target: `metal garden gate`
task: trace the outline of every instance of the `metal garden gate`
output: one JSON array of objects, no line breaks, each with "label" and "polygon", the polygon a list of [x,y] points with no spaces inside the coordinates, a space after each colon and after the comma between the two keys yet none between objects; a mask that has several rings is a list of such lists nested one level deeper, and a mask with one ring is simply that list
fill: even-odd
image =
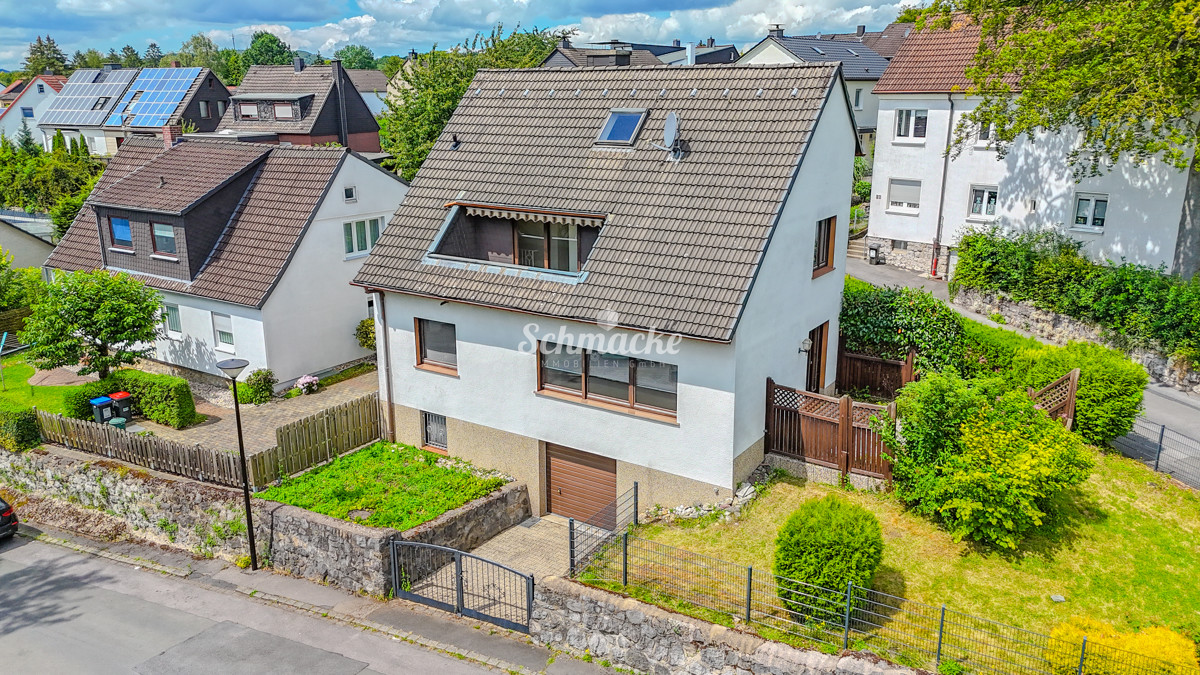
[{"label": "metal garden gate", "polygon": [[390,543],[392,582],[396,596],[460,615],[485,621],[507,628],[528,633],[533,601],[534,583],[533,577],[486,559],[448,547],[393,539]]}]

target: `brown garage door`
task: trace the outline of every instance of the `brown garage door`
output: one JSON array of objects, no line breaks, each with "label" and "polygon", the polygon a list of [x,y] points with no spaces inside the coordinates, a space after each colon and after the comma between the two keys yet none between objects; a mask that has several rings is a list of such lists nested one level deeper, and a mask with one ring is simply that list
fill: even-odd
[{"label": "brown garage door", "polygon": [[616,496],[616,462],[612,459],[547,443],[548,511],[584,522],[599,514],[599,521],[591,523],[611,530],[615,514],[611,513]]}]

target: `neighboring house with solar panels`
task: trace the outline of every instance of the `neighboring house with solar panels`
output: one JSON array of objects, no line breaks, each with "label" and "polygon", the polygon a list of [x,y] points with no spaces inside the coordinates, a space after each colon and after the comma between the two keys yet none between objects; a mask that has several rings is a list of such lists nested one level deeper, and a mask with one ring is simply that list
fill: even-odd
[{"label": "neighboring house with solar panels", "polygon": [[284,388],[302,375],[321,372],[369,356],[354,339],[356,325],[371,314],[368,301],[350,283],[409,187],[402,180],[345,148],[295,147],[193,138],[176,139],[170,130],[162,140],[136,134],[123,143],[45,266],[52,270],[73,271],[103,269],[126,272],[161,292],[167,309],[161,337],[154,345],[153,361],[170,371],[221,376],[214,364],[230,356],[248,359],[251,369],[272,368]]},{"label": "neighboring house with solar panels", "polygon": [[35,139],[42,142],[42,133],[38,128],[38,124],[53,100],[66,83],[67,79],[59,75],[37,75],[13,100],[10,106],[0,110],[0,133],[13,140],[19,132],[23,124],[27,126]]},{"label": "neighboring house with solar panels", "polygon": [[423,164],[407,197],[354,281],[375,298],[380,387],[390,437],[499,469],[527,483],[536,512],[588,518],[638,481],[642,504],[718,502],[763,461],[766,380],[824,392],[833,386],[854,157],[858,149],[850,104],[838,64],[789,64],[768,66],[649,67],[480,70]]},{"label": "neighboring house with solar panels", "polygon": [[137,77],[139,69],[125,69],[115,64],[109,64],[100,69],[81,69],[74,72],[49,106],[37,126],[42,130],[45,147],[49,151],[52,138],[56,131],[62,131],[67,140],[75,139],[84,142],[91,153],[98,155],[109,155],[116,151],[115,141],[110,148],[104,130],[104,125],[114,111],[131,82]]},{"label": "neighboring house with solar panels", "polygon": [[152,135],[161,138],[163,127],[179,125],[185,123],[196,126],[196,132],[209,132],[215,130],[229,103],[230,93],[222,82],[208,68],[143,68],[124,93],[103,126],[107,147],[112,151],[127,139],[135,135]]}]

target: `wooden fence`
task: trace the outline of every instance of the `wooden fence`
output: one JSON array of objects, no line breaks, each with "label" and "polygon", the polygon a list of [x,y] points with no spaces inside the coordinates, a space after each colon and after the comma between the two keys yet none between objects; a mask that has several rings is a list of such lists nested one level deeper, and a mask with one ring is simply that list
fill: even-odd
[{"label": "wooden fence", "polygon": [[839,399],[778,385],[768,377],[767,388],[765,446],[766,452],[774,452],[798,458],[808,462],[838,470],[844,478],[850,473],[891,480],[891,464],[883,455],[884,447],[880,437],[870,428],[869,421],[872,416],[895,418],[895,403],[884,406],[856,402],[846,395]]},{"label": "wooden fence", "polygon": [[257,488],[329,461],[342,454],[379,440],[381,436],[380,407],[378,393],[373,393],[327,409],[305,418],[284,425],[276,429],[277,446],[247,458],[252,485]]},{"label": "wooden fence", "polygon": [[80,451],[114,459],[154,470],[227,486],[242,487],[241,473],[237,456],[231,453],[178,442],[151,436],[143,436],[91,421],[73,419],[39,410],[35,412],[42,440]]},{"label": "wooden fence", "polygon": [[914,370],[915,350],[910,349],[904,361],[885,359],[846,351],[844,339],[840,339],[839,344],[837,369],[838,389],[843,392],[866,390],[872,397],[888,399],[894,398],[899,389],[916,379]]},{"label": "wooden fence", "polygon": [[1028,394],[1037,407],[1045,411],[1047,415],[1062,422],[1068,430],[1072,429],[1075,416],[1076,397],[1081,369],[1076,368],[1057,380],[1036,391],[1031,388],[1026,389]]}]

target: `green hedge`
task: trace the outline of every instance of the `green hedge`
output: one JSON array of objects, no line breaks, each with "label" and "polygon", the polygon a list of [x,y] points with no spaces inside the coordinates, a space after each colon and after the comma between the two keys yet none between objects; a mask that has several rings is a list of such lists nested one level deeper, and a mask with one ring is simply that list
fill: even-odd
[{"label": "green hedge", "polygon": [[1080,254],[1080,244],[1057,232],[1047,231],[1011,234],[993,227],[968,230],[960,241],[957,264],[951,284],[952,293],[962,289],[1004,293],[1016,301],[1029,301],[1040,308],[1098,325],[1120,346],[1150,348],[1194,363],[1200,361],[1200,274],[1187,281],[1176,275],[1166,275],[1164,269],[1126,263],[1114,264],[1096,264]]},{"label": "green hedge", "polygon": [[846,278],[839,329],[849,351],[885,358],[904,360],[910,347],[916,349],[916,366],[919,371],[936,371],[960,365],[964,354],[962,317],[944,303],[923,291],[899,287],[880,287],[852,278]]},{"label": "green hedge", "polygon": [[20,410],[12,410],[0,411],[0,447],[12,451],[20,451],[29,449],[37,446],[41,440],[35,412],[31,407]]},{"label": "green hedge", "polygon": [[74,391],[67,393],[64,397],[65,416],[79,419],[93,419],[90,399],[120,391],[129,391],[133,400],[134,410],[154,422],[176,428],[182,428],[195,422],[197,415],[190,387],[185,379],[176,376],[152,374],[130,369],[117,370],[104,380],[89,383]]},{"label": "green hedge", "polygon": [[969,319],[963,321],[963,352],[959,370],[966,376],[977,377],[992,374],[1005,374],[1010,370],[1013,359],[1020,350],[1038,348],[1043,345],[1035,339],[1026,337],[1010,330],[995,328]]}]

